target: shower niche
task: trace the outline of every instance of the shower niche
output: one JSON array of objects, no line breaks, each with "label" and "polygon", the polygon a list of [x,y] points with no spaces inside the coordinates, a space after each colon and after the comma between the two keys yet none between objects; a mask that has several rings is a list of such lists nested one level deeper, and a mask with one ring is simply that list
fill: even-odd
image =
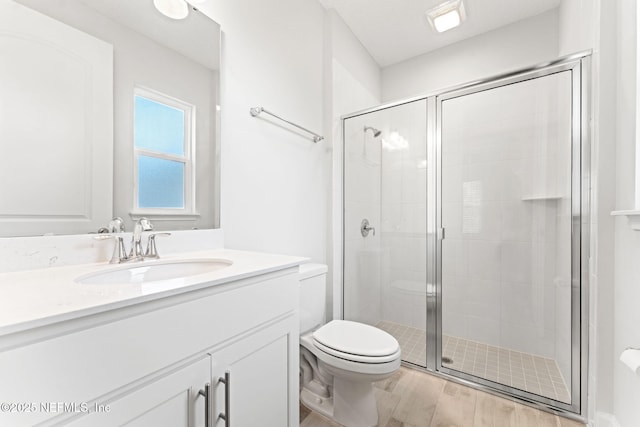
[{"label": "shower niche", "polygon": [[[580,414],[584,405],[586,329],[585,309],[588,250],[588,191],[588,154],[586,98],[588,57],[577,55],[545,65],[446,90],[436,94],[393,103],[343,117],[344,167],[343,318],[372,324],[394,335],[401,345],[404,363],[556,410]],[[363,218],[376,233],[361,233]]]}]

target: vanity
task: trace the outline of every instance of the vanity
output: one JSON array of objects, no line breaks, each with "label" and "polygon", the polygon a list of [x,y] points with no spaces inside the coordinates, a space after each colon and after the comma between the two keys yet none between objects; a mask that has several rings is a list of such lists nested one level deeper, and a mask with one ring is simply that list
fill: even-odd
[{"label": "vanity", "polygon": [[[145,426],[298,426],[298,267],[304,258],[223,249],[221,244],[202,244],[223,232],[217,230],[179,232],[163,241],[161,260],[115,265],[102,261],[0,273],[0,401],[3,405],[0,415],[0,425],[15,426],[43,425],[100,426],[126,425]],[[111,273],[161,266],[172,271],[170,266],[196,262],[202,269],[209,261],[214,268],[174,274],[161,281],[131,273],[128,281]],[[79,248],[86,245],[100,249],[102,245],[90,236],[59,236]],[[87,278],[111,278],[104,282],[86,282]],[[6,243],[0,254],[8,254]]]}]

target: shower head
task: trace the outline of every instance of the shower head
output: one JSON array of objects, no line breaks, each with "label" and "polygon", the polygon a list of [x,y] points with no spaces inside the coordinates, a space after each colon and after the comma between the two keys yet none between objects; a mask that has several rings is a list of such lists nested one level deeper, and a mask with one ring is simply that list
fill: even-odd
[{"label": "shower head", "polygon": [[370,126],[365,126],[364,128],[364,132],[368,131],[366,130],[370,130],[373,132],[373,136],[376,137],[378,137],[381,133],[381,131],[377,129]]}]

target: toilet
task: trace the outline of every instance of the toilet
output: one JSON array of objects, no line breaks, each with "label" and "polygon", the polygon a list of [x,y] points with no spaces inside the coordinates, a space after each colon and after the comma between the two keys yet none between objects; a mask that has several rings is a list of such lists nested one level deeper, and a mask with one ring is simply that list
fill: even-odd
[{"label": "toilet", "polygon": [[333,320],[325,324],[325,301],[327,265],[319,264],[302,264],[300,268],[300,400],[306,407],[327,417],[346,427],[372,427],[377,425],[378,417],[376,402],[372,383],[385,379],[394,374],[400,367],[401,353],[399,344],[393,336],[375,327],[361,323],[343,320]]}]

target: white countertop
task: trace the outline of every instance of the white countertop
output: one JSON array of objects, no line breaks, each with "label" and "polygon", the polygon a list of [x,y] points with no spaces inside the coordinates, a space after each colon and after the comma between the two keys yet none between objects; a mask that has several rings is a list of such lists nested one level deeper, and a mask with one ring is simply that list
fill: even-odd
[{"label": "white countertop", "polygon": [[182,278],[138,284],[79,284],[74,279],[87,274],[130,266],[141,266],[145,263],[114,265],[102,262],[6,273],[0,273],[0,336],[54,323],[99,313],[229,282],[291,267],[307,262],[307,258],[223,249],[216,249],[163,256],[160,261],[170,261],[190,259],[225,259],[234,262],[230,266],[214,271]]}]

